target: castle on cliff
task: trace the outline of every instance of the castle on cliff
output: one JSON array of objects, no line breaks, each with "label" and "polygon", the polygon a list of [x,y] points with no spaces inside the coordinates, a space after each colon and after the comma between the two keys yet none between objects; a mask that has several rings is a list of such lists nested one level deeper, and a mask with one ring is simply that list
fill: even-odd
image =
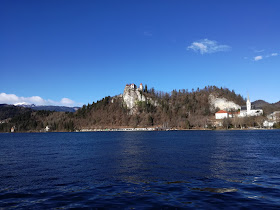
[{"label": "castle on cliff", "polygon": [[126,85],[122,96],[123,96],[124,103],[126,104],[127,108],[132,109],[136,107],[136,103],[138,102],[142,102],[147,100],[145,96],[142,94],[143,88],[143,84],[141,83],[138,89],[135,84],[131,83],[133,84],[128,84]]},{"label": "castle on cliff", "polygon": [[[126,87],[133,89],[137,89],[137,86],[133,83],[131,84],[127,84]],[[143,91],[143,85],[141,82],[140,85],[138,89],[141,91]]]}]

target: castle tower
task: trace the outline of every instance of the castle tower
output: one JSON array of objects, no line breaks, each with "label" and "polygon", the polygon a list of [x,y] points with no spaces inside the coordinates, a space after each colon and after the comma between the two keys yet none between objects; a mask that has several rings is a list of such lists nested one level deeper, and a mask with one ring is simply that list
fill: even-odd
[{"label": "castle tower", "polygon": [[248,95],[246,104],[247,106],[247,115],[249,115],[251,111],[251,103],[249,97],[249,93]]},{"label": "castle tower", "polygon": [[139,87],[140,90],[143,91],[143,84],[141,83]]}]

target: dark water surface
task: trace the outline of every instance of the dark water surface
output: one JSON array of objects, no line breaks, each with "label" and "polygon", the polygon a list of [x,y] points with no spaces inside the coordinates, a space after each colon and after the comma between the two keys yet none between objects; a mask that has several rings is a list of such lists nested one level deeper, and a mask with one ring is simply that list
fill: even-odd
[{"label": "dark water surface", "polygon": [[275,129],[270,131],[180,131],[158,132],[106,132],[84,133],[60,133],[0,134],[0,208],[27,208],[31,209],[70,208],[87,208],[91,207],[102,208],[171,208],[241,208],[280,208],[280,131]]}]

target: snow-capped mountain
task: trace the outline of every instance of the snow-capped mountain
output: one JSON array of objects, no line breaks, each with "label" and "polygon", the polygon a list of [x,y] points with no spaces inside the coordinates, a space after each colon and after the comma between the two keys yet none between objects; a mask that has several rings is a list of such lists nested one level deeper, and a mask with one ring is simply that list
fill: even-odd
[{"label": "snow-capped mountain", "polygon": [[27,108],[31,108],[37,106],[34,104],[29,104],[25,102],[20,102],[22,103],[18,103],[14,104],[14,106],[18,106]]},{"label": "snow-capped mountain", "polygon": [[41,105],[37,106],[34,104],[29,104],[25,102],[20,102],[22,103],[17,103],[13,105],[16,106],[28,108],[30,108],[34,110],[45,110],[49,111],[66,112],[73,112],[77,111],[80,107],[71,107],[61,106],[45,105]]}]

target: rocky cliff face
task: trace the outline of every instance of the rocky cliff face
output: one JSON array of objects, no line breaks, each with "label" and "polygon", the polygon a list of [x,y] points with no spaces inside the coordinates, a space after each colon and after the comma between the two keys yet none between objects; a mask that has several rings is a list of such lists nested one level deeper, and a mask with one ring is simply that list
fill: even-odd
[{"label": "rocky cliff face", "polygon": [[217,107],[218,108],[221,110],[229,111],[233,110],[237,110],[241,108],[240,106],[232,101],[229,101],[225,98],[219,98],[212,94],[209,95],[209,97],[210,109],[213,113]]},{"label": "rocky cliff face", "polygon": [[123,100],[127,107],[127,108],[132,109],[134,109],[136,106],[137,101],[145,101],[147,100],[145,96],[142,93],[141,89],[136,87],[135,85],[126,85],[126,86],[123,93]]}]

